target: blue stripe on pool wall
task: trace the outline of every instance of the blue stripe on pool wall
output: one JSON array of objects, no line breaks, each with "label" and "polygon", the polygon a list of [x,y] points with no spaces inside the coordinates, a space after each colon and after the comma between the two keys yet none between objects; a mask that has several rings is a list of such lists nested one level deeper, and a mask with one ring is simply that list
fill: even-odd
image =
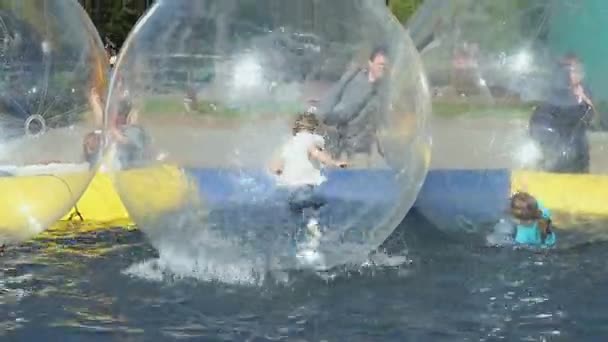
[{"label": "blue stripe on pool wall", "polygon": [[[267,172],[251,170],[205,169],[186,169],[187,174],[198,184],[200,193],[204,194],[206,200],[216,203],[225,201],[238,202],[244,202],[266,200],[276,192],[275,180]],[[370,201],[377,202],[394,201],[400,192],[393,172],[384,170],[332,170],[326,174],[327,182],[320,186],[319,191],[328,198],[336,198],[347,201],[366,202]]]},{"label": "blue stripe on pool wall", "polygon": [[[510,191],[510,170],[430,170],[414,206],[421,213],[433,223],[441,227],[453,227],[457,230],[462,223],[483,223],[498,220],[507,208]],[[251,170],[244,171],[223,169],[187,169],[187,173],[197,182],[200,191],[211,204],[220,204],[227,201],[231,202],[254,203],[260,204],[265,201],[271,201],[276,194],[275,180],[267,172]],[[320,187],[321,193],[327,197],[349,202],[381,202],[397,200],[399,193],[399,187],[392,172],[380,170],[334,170],[327,174],[328,181]]]}]

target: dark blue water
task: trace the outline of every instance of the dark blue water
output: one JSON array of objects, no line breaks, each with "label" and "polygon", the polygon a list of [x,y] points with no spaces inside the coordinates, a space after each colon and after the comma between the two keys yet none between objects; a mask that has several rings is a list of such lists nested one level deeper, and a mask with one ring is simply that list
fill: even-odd
[{"label": "dark blue water", "polygon": [[440,233],[418,216],[412,214],[384,245],[386,255],[406,256],[397,266],[367,265],[320,274],[296,273],[266,277],[260,284],[238,285],[195,279],[176,279],[169,276],[154,280],[125,271],[157,256],[140,232],[119,229],[38,240],[10,249],[0,260],[0,341],[159,341],[182,340],[207,341],[605,341],[608,336],[608,299],[604,292],[608,285],[607,245],[603,243],[585,244],[568,250],[537,252],[504,248],[488,248],[475,241],[466,242]]}]

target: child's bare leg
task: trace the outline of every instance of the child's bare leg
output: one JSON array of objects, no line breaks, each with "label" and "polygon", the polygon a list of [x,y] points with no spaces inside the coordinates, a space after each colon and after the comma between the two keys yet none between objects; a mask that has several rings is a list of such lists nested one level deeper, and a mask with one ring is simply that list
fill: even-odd
[{"label": "child's bare leg", "polygon": [[315,191],[313,188],[305,190],[307,207],[303,209],[303,224],[302,229],[304,230],[306,237],[299,245],[298,251],[296,257],[302,261],[304,265],[319,267],[323,267],[324,263],[323,255],[318,250],[322,237],[322,231],[320,223],[320,208],[322,204],[322,201],[316,198]]},{"label": "child's bare leg", "polygon": [[291,241],[294,246],[298,246],[301,240],[303,229],[303,224],[305,221],[305,217],[303,211],[300,209],[295,210],[293,208],[291,211],[291,221],[293,222],[293,226],[290,225],[290,233],[289,233]]},{"label": "child's bare leg", "polygon": [[302,244],[300,249],[297,254],[297,258],[301,260],[306,265],[318,268],[323,268],[325,264],[324,256],[318,249],[320,245],[322,234],[319,221],[318,211],[313,209],[307,209],[307,224],[306,228],[307,236],[306,242]]},{"label": "child's bare leg", "polygon": [[313,248],[313,249],[318,247],[320,240],[322,235],[320,227],[319,216],[318,210],[313,209],[309,209],[307,224],[306,228],[308,233],[309,241],[309,247]]}]

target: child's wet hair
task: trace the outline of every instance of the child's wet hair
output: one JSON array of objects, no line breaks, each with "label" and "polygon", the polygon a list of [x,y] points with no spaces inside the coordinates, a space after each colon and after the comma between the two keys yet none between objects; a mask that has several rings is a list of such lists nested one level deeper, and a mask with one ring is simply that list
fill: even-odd
[{"label": "child's wet hair", "polygon": [[539,220],[542,218],[542,213],[539,208],[537,200],[531,195],[525,192],[518,192],[511,197],[511,201],[510,206],[512,216],[517,219],[524,221],[528,221]]},{"label": "child's wet hair", "polygon": [[319,122],[315,114],[307,112],[308,113],[301,113],[296,116],[292,130],[294,135],[300,132],[305,131],[314,132],[319,126]]}]

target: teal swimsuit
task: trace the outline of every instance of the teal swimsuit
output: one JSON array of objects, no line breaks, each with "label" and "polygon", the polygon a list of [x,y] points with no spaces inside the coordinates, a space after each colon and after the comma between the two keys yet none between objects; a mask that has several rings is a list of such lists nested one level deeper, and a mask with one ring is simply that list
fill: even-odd
[{"label": "teal swimsuit", "polygon": [[[552,231],[547,235],[544,242],[542,240],[541,234],[538,228],[538,222],[533,223],[528,225],[518,224],[516,226],[516,234],[515,239],[516,243],[531,246],[535,246],[548,247],[553,246],[556,242],[556,234]],[[538,203],[539,208],[542,212],[542,217],[545,219],[551,219],[551,214],[549,210],[542,205],[543,204]]]}]

